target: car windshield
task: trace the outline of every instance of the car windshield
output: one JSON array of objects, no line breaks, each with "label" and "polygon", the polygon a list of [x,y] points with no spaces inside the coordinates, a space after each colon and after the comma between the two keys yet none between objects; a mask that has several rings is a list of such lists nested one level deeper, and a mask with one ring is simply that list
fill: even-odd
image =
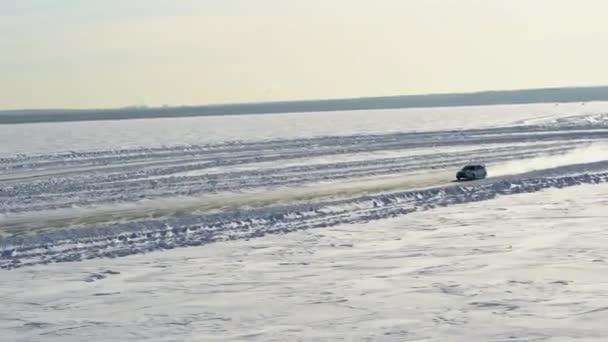
[{"label": "car windshield", "polygon": [[465,170],[474,170],[477,168],[474,166],[468,165],[470,166],[466,166],[462,169]]}]

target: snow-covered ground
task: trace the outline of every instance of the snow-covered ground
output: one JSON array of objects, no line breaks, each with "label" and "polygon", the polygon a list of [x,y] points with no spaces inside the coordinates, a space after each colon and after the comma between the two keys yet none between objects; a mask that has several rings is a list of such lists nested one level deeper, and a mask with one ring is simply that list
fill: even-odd
[{"label": "snow-covered ground", "polygon": [[296,341],[365,341],[604,341],[608,333],[608,216],[608,185],[586,185],[564,189],[553,189],[533,194],[506,196],[495,200],[447,207],[385,220],[299,231],[293,233],[134,256],[38,266],[3,272],[0,284],[0,327],[4,341]]},{"label": "snow-covered ground", "polygon": [[[0,251],[0,335],[11,341],[150,340],[164,341],[185,340],[430,340],[463,341],[600,340],[606,334],[601,272],[607,260],[601,248],[608,236],[605,209],[608,193],[608,103],[589,103],[295,114],[13,125],[0,127]],[[490,177],[482,181],[454,183],[455,170],[470,161],[486,163]]]},{"label": "snow-covered ground", "polygon": [[599,114],[601,122],[606,118],[601,115],[608,113],[608,103],[604,102],[513,105],[443,108],[405,109],[281,114],[154,119],[114,121],[52,123],[13,125],[0,125],[0,157],[17,153],[35,154],[62,151],[83,151],[132,147],[197,145],[228,141],[255,141],[281,138],[285,139],[364,134],[380,134],[404,132],[491,127],[515,124],[522,125],[542,123],[575,117],[575,122],[580,123],[578,117],[583,114],[588,122],[597,122],[593,114]]}]

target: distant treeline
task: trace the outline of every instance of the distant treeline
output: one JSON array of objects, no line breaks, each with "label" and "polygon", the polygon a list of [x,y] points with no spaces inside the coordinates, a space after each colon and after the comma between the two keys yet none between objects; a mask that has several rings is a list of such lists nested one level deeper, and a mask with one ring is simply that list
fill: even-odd
[{"label": "distant treeline", "polygon": [[416,95],[378,97],[343,99],[295,101],[194,106],[168,107],[146,107],[111,109],[65,109],[0,111],[0,124],[10,124],[48,122],[106,120],[117,120],[151,118],[184,117],[230,115],[262,114],[354,110],[439,107],[514,104],[528,104],[532,103],[608,101],[608,86],[597,87],[555,88],[467,93]]}]

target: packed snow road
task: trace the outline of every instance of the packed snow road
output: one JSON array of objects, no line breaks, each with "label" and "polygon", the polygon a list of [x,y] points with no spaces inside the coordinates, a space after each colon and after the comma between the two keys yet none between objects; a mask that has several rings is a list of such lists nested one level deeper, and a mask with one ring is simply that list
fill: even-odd
[{"label": "packed snow road", "polygon": [[[303,137],[174,146],[159,146],[4,156],[0,160],[0,268],[12,268],[43,263],[121,256],[154,250],[206,244],[211,242],[387,218],[436,207],[494,198],[499,195],[536,191],[547,188],[606,182],[608,173],[608,115],[594,114],[531,123],[525,122],[505,126],[427,131]],[[455,171],[465,163],[482,162],[488,166],[489,179],[470,183],[453,183]]]}]

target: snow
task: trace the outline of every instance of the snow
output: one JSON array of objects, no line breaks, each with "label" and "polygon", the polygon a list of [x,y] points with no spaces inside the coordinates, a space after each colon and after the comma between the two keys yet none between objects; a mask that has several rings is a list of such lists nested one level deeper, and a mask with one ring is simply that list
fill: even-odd
[{"label": "snow", "polygon": [[96,150],[101,148],[114,149],[145,146],[168,146],[194,144],[205,144],[229,141],[252,141],[282,138],[306,138],[324,136],[365,134],[475,128],[502,126],[512,124],[525,125],[530,123],[535,124],[568,117],[587,122],[586,118],[608,113],[608,102],[591,102],[582,104],[577,103],[487,106],[469,107],[376,110],[230,116],[183,118],[147,119],[138,120],[0,125],[0,156],[21,153],[29,154],[62,151]]},{"label": "snow", "polygon": [[564,189],[555,189],[531,194],[502,197],[495,200],[448,207],[385,220],[300,231],[291,234],[213,244],[202,248],[178,249],[116,259],[89,260],[77,263],[36,266],[3,273],[0,294],[3,306],[0,328],[6,340],[78,341],[83,340],[139,341],[195,340],[210,341],[360,340],[397,341],[420,340],[438,341],[567,340],[601,341],[608,332],[604,322],[608,317],[607,267],[608,217],[603,208],[608,204],[608,185],[586,185]]},{"label": "snow", "polygon": [[[602,340],[607,333],[604,279],[608,188],[608,104],[590,103],[447,108],[91,122],[52,123],[0,126],[0,331],[1,341],[104,341],[173,340],[233,341],[344,340],[405,341],[409,340],[462,341]],[[486,163],[490,177],[474,182],[454,182],[454,174],[463,164]]]}]

